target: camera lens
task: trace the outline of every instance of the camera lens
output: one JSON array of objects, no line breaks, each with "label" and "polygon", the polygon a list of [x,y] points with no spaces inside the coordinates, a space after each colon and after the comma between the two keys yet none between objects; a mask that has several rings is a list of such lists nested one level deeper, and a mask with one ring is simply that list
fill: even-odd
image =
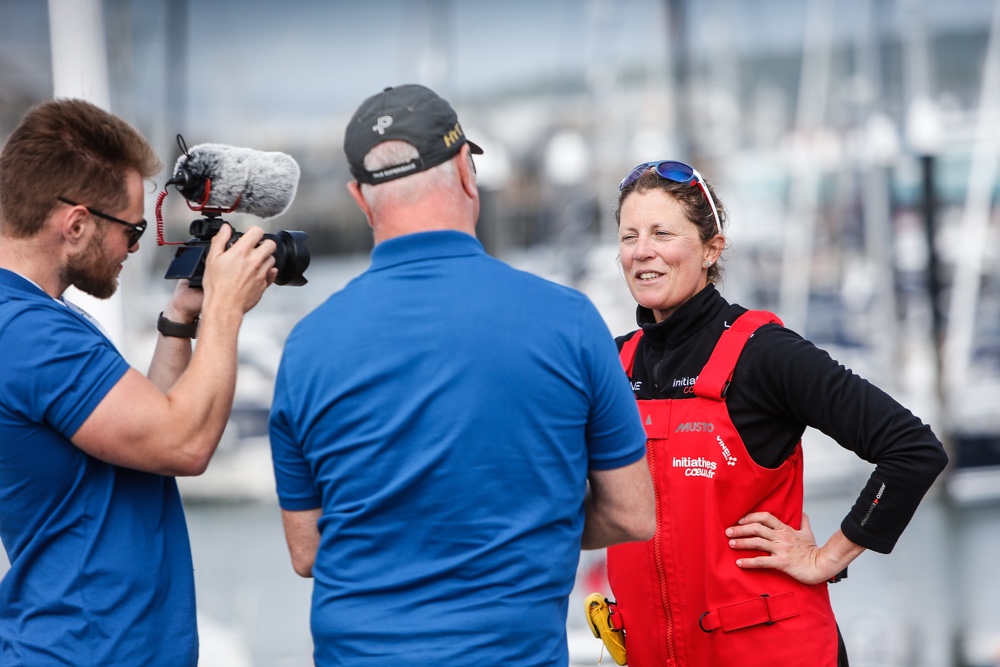
[{"label": "camera lens", "polygon": [[265,238],[273,240],[277,247],[273,254],[278,275],[275,281],[277,285],[303,286],[308,282],[303,274],[310,264],[310,255],[305,243],[308,236],[306,232],[282,230],[274,234],[265,234]]}]

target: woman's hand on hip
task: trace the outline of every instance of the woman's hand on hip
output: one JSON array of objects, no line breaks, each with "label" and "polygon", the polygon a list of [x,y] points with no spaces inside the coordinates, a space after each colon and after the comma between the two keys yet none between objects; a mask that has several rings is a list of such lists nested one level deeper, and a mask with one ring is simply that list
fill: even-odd
[{"label": "woman's hand on hip", "polygon": [[767,512],[755,512],[744,516],[736,525],[725,530],[731,548],[737,550],[752,550],[766,552],[763,556],[737,558],[737,566],[746,569],[776,569],[804,584],[818,584],[831,580],[865,549],[849,541],[839,529],[823,547],[817,546],[807,515],[803,513],[801,529],[796,530]]}]

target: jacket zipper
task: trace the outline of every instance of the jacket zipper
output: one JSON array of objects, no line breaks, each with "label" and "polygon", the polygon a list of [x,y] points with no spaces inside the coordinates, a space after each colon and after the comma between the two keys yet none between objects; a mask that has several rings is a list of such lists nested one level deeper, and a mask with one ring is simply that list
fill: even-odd
[{"label": "jacket zipper", "polygon": [[[661,503],[659,491],[654,482],[654,496],[656,513],[657,529],[654,535],[654,558],[659,578],[661,601],[666,617],[667,645],[669,664],[673,666],[676,662],[673,638],[672,613],[667,594],[667,587],[662,555]],[[655,469],[655,450],[650,445],[649,450],[649,465],[652,478],[656,480]]]}]

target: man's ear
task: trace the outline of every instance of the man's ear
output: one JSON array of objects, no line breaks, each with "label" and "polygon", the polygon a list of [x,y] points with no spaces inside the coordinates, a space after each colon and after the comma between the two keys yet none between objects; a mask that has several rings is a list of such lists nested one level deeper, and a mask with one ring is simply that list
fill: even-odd
[{"label": "man's ear", "polygon": [[64,239],[74,245],[80,244],[96,226],[96,222],[93,217],[84,206],[78,206],[59,207],[53,212],[54,225]]},{"label": "man's ear", "polygon": [[468,195],[474,198],[478,197],[478,188],[475,170],[472,161],[469,145],[465,143],[460,150],[458,164],[458,172],[463,188]]},{"label": "man's ear", "polygon": [[361,191],[360,184],[356,181],[351,181],[347,183],[347,188],[352,198],[364,214],[369,225],[372,226],[372,219],[371,210]]}]

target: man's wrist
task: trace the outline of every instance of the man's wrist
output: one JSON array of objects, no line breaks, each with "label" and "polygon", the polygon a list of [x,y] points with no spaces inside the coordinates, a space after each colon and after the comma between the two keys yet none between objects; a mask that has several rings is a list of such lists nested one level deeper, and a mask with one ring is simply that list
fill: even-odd
[{"label": "man's wrist", "polygon": [[158,317],[157,326],[158,333],[168,337],[185,338],[193,339],[197,337],[199,318],[196,316],[193,321],[188,323],[178,322],[168,319],[162,311]]}]

